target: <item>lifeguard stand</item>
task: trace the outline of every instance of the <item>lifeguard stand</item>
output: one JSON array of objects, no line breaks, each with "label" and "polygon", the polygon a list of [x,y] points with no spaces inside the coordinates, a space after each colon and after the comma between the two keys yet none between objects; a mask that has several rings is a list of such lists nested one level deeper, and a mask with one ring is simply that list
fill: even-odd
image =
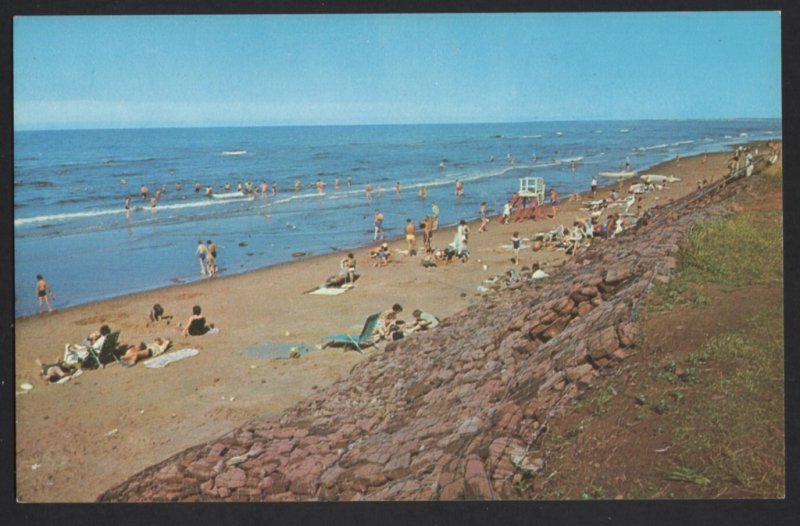
[{"label": "lifeguard stand", "polygon": [[545,188],[544,179],[539,177],[524,177],[519,180],[520,184],[518,193],[520,197],[527,198],[536,196],[539,206],[544,205],[545,199]]}]

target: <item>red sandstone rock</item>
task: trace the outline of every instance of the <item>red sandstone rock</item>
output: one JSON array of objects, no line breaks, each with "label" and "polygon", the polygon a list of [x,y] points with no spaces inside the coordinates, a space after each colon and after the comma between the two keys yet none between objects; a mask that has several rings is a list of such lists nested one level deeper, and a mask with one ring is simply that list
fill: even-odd
[{"label": "red sandstone rock", "polygon": [[225,488],[232,489],[244,486],[247,476],[245,471],[237,467],[232,467],[218,475],[215,480],[215,486],[218,488]]}]

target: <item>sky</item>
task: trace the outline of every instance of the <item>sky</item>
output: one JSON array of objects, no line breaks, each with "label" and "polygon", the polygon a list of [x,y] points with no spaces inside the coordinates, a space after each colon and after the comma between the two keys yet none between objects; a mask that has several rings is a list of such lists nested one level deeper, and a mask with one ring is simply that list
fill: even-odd
[{"label": "sky", "polygon": [[780,13],[772,11],[743,12],[454,14],[142,16],[19,16],[13,21],[14,129],[140,128],[145,127],[454,123],[477,122],[781,117]]}]

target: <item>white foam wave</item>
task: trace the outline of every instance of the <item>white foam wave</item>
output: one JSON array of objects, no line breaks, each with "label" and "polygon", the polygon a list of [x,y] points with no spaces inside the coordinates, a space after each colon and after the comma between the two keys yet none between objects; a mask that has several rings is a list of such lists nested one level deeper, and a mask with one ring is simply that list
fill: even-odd
[{"label": "white foam wave", "polygon": [[221,155],[226,156],[237,156],[244,155],[248,153],[247,150],[230,150],[226,151],[222,151]]},{"label": "white foam wave", "polygon": [[695,142],[692,140],[681,140],[683,141],[678,141],[673,143],[672,145],[675,146],[692,144]]},{"label": "white foam wave", "polygon": [[659,144],[645,147],[641,147],[635,148],[639,151],[647,151],[651,150],[667,148],[669,145],[666,143],[661,143],[663,144]]},{"label": "white foam wave", "polygon": [[[126,213],[126,210],[119,208],[105,209],[45,215],[15,219],[14,226],[18,227],[36,223],[47,222],[61,222],[73,219],[107,216]],[[146,207],[136,210],[151,210],[156,212],[160,210],[176,210],[221,205],[243,200],[241,194],[238,198],[216,199],[204,199],[195,201],[160,205],[153,209]]]}]

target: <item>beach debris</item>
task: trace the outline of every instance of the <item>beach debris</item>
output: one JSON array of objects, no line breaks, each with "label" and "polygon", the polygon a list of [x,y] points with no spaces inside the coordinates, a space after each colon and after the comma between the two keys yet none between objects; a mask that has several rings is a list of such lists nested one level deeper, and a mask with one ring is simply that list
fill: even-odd
[{"label": "beach debris", "polygon": [[250,369],[256,369],[257,367],[257,365],[250,365]]},{"label": "beach debris", "polygon": [[115,428],[105,434],[107,435],[105,436],[110,437],[115,435],[118,433],[118,429],[116,428]]},{"label": "beach debris", "polygon": [[285,331],[285,336],[288,337],[291,335],[290,331]]},{"label": "beach debris", "polygon": [[308,254],[308,253],[303,251],[299,251],[297,252],[293,252],[291,255],[296,258],[301,257],[302,257]]},{"label": "beach debris", "polygon": [[300,357],[300,353],[297,349],[296,347],[291,347],[289,350],[289,358],[295,359]]},{"label": "beach debris", "polygon": [[20,385],[20,388],[24,391],[29,391],[33,389],[33,387],[31,384],[27,383],[24,383]]},{"label": "beach debris", "polygon": [[40,466],[41,468],[41,464],[35,463],[31,466],[32,471],[33,470],[37,470]]}]

